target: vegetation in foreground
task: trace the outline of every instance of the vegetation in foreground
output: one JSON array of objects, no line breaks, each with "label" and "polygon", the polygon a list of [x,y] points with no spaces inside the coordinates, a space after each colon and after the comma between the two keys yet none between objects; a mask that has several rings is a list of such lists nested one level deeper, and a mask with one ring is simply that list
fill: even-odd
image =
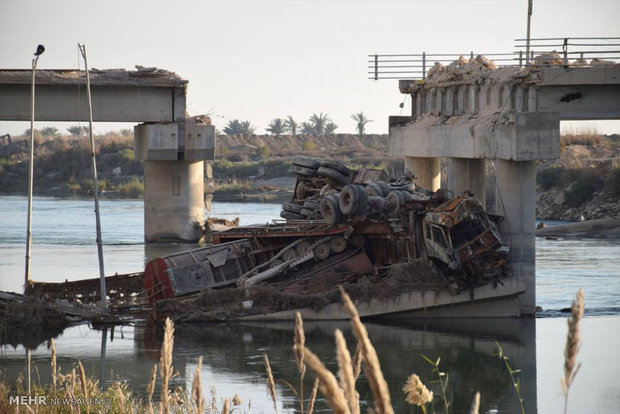
[{"label": "vegetation in foreground", "polygon": [[[250,405],[245,406],[238,395],[224,398],[220,408],[216,393],[213,389],[208,403],[202,388],[200,377],[202,356],[198,360],[190,391],[178,387],[171,391],[169,383],[173,376],[172,356],[174,343],[174,324],[166,319],[159,364],[154,364],[145,398],[140,397],[130,391],[124,382],[116,382],[104,390],[100,388],[97,380],[86,375],[80,362],[69,372],[63,373],[61,367],[57,366],[55,345],[51,340],[51,363],[52,373],[51,384],[25,385],[21,379],[17,382],[17,389],[14,393],[5,382],[0,383],[0,412],[31,413],[197,413],[217,413],[250,412]],[[298,389],[286,382],[298,399],[300,413],[313,414],[319,390],[325,402],[333,412],[341,414],[358,414],[363,411],[355,384],[362,370],[371,386],[373,402],[367,411],[379,414],[393,414],[392,398],[404,398],[415,412],[448,414],[453,411],[448,391],[450,384],[449,373],[440,369],[440,358],[434,361],[425,356],[421,356],[431,365],[439,387],[439,395],[434,395],[417,374],[411,374],[406,380],[402,388],[404,395],[397,397],[391,396],[375,349],[353,303],[341,287],[342,298],[357,342],[355,353],[351,355],[341,330],[335,329],[336,356],[338,372],[336,377],[306,345],[302,318],[298,312],[296,316],[293,351],[300,376],[300,384]],[[583,291],[579,290],[568,320],[568,331],[565,352],[564,375],[561,380],[566,412],[570,388],[579,369],[576,359],[581,343],[580,324],[584,311]],[[35,406],[11,404],[10,398],[16,395],[30,395],[43,396],[50,401],[56,399],[67,404],[57,406],[43,405]],[[525,412],[520,390],[519,370],[511,367],[499,344],[497,356],[505,366],[521,408],[521,413]],[[264,354],[267,383],[276,413],[278,399],[273,375],[268,356]],[[303,381],[308,367],[314,373],[315,379],[308,399],[304,398]],[[475,392],[469,413],[477,414],[484,395]],[[153,396],[158,383],[162,391],[159,403],[153,402]],[[91,405],[79,404],[87,400]]]}]

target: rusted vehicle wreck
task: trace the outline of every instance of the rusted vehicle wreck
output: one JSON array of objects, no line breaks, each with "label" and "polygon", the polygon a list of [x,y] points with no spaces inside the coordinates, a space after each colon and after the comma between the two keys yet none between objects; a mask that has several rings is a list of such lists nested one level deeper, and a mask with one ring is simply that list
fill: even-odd
[{"label": "rusted vehicle wreck", "polygon": [[[148,297],[158,317],[169,316],[179,321],[262,320],[292,319],[298,310],[305,319],[340,319],[347,318],[340,305],[337,286],[342,284],[356,302],[361,316],[453,316],[454,309],[462,310],[462,316],[473,316],[484,311],[485,303],[499,299],[513,301],[521,290],[507,272],[509,250],[503,243],[495,223],[501,218],[487,215],[479,201],[468,194],[453,195],[443,191],[431,192],[417,186],[411,172],[395,180],[382,171],[364,169],[352,170],[339,162],[297,157],[290,168],[298,177],[293,200],[282,205],[281,219],[272,224],[240,227],[208,233],[212,243],[203,248],[153,260],[147,264],[144,276]],[[494,316],[517,316],[508,306]]]}]

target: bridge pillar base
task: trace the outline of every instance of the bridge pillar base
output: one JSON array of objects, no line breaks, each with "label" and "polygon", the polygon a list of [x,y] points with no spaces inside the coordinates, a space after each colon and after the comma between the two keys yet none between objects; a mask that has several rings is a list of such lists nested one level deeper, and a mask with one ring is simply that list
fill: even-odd
[{"label": "bridge pillar base", "polygon": [[145,242],[151,242],[170,240],[188,242],[196,242],[202,237],[202,226],[204,219],[204,181],[203,177],[204,161],[150,161],[146,160],[145,165],[144,220],[145,236]]}]

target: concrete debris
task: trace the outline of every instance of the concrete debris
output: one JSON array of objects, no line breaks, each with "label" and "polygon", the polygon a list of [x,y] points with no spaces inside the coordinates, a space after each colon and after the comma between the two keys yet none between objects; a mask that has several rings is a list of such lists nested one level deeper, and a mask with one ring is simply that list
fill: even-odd
[{"label": "concrete debris", "polygon": [[563,63],[563,59],[558,52],[554,50],[550,53],[544,53],[535,57],[533,62],[538,65],[558,65]]}]

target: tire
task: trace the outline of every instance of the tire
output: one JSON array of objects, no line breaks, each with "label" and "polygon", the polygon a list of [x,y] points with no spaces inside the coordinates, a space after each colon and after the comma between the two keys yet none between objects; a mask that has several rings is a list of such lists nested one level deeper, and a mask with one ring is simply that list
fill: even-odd
[{"label": "tire", "polygon": [[337,236],[339,237],[336,237],[330,241],[330,249],[336,253],[342,253],[347,247],[347,242],[345,238],[341,236]]},{"label": "tire", "polygon": [[287,250],[282,254],[281,259],[286,262],[287,261],[294,259],[298,257],[298,254],[295,249],[291,249]]},{"label": "tire", "polygon": [[329,196],[322,199],[320,203],[320,211],[326,224],[330,226],[334,226],[340,223],[342,219],[342,215],[340,210],[339,205],[338,199],[333,196]]},{"label": "tire", "polygon": [[287,211],[282,210],[280,213],[280,217],[281,217],[287,220],[301,220],[305,219],[305,217],[299,214],[294,213]]},{"label": "tire", "polygon": [[341,192],[339,203],[340,210],[343,214],[350,215],[355,212],[356,212],[359,206],[360,198],[360,193],[355,185],[349,184],[344,187]]},{"label": "tire", "polygon": [[359,198],[358,201],[357,208],[353,213],[352,215],[359,216],[365,216],[367,212],[368,202],[368,196],[365,190],[360,186],[355,186]]},{"label": "tire", "polygon": [[303,207],[299,205],[294,203],[283,203],[282,206],[282,210],[288,212],[299,214],[302,208]]},{"label": "tire", "polygon": [[389,207],[388,206],[388,210],[390,214],[395,215],[405,202],[403,194],[399,191],[394,190],[389,193],[387,198]]},{"label": "tire", "polygon": [[334,187],[341,187],[345,185],[349,182],[349,178],[338,171],[327,167],[321,166],[317,171],[318,175],[324,177],[329,178],[332,182]]},{"label": "tire", "polygon": [[370,209],[376,212],[380,212],[386,210],[389,205],[386,199],[381,197],[369,197],[368,201],[368,205]]},{"label": "tire", "polygon": [[382,187],[377,183],[371,183],[365,187],[366,194],[370,197],[385,197],[386,195],[384,192]]},{"label": "tire", "polygon": [[375,184],[381,188],[383,193],[383,197],[386,197],[389,193],[391,191],[390,187],[386,182],[382,181],[377,181]]},{"label": "tire", "polygon": [[347,177],[351,175],[352,171],[344,164],[338,161],[332,160],[327,160],[329,161],[324,161],[321,163],[321,167],[325,167],[334,170]]},{"label": "tire", "polygon": [[305,201],[303,205],[303,208],[312,210],[317,211],[321,210],[320,209],[320,204],[316,202],[312,201]]},{"label": "tire", "polygon": [[313,250],[315,257],[321,260],[323,260],[329,257],[330,253],[331,253],[329,245],[326,243],[320,243],[319,245],[315,246]]},{"label": "tire", "polygon": [[309,241],[305,240],[295,246],[295,249],[297,253],[299,256],[303,256],[309,249],[311,245],[311,243]]},{"label": "tire", "polygon": [[301,156],[295,156],[292,160],[292,164],[298,166],[313,169],[318,169],[322,164],[322,160],[321,160],[314,158],[307,157]]},{"label": "tire", "polygon": [[295,174],[313,177],[317,175],[317,170],[315,169],[300,166],[296,165],[291,165],[290,171]]},{"label": "tire", "polygon": [[274,268],[279,265],[283,264],[283,261],[279,259],[277,259],[268,265],[269,269]]}]

